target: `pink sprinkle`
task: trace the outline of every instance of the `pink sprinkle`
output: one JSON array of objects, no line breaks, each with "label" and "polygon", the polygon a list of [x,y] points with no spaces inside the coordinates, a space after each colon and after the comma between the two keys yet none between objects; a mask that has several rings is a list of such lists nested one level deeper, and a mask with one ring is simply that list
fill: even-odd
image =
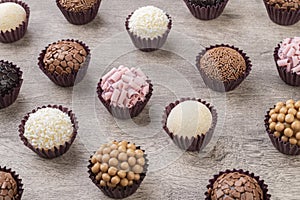
[{"label": "pink sprinkle", "polygon": [[278,60],[277,63],[280,67],[287,66],[288,62],[288,59],[283,59],[285,60]]}]

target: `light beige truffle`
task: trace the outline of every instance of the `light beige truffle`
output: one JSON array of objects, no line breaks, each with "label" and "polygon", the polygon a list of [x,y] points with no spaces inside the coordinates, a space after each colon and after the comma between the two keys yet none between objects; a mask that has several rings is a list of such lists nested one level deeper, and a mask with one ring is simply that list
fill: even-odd
[{"label": "light beige truffle", "polygon": [[24,8],[20,5],[16,3],[11,2],[8,2],[4,3],[0,3],[0,31],[4,31],[3,32],[14,30],[22,24],[22,22],[26,20],[26,12]]},{"label": "light beige truffle", "polygon": [[167,119],[167,127],[174,135],[186,137],[190,138],[197,135],[206,134],[210,127],[211,127],[212,121],[212,115],[210,111],[207,106],[197,101],[189,100],[181,103],[174,107],[171,111]]}]

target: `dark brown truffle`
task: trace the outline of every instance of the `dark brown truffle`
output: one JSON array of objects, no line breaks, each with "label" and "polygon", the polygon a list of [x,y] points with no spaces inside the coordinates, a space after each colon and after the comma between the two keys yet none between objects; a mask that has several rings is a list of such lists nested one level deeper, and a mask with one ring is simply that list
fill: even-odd
[{"label": "dark brown truffle", "polygon": [[209,188],[208,194],[209,192],[211,199],[212,200],[263,200],[264,198],[262,189],[256,179],[253,178],[245,174],[244,174],[237,172],[232,172],[230,173],[226,173],[222,175],[217,178],[213,185],[213,188]]},{"label": "dark brown truffle", "polygon": [[224,2],[224,0],[189,0],[192,4],[202,6],[212,6],[222,2]]},{"label": "dark brown truffle", "polygon": [[237,51],[231,48],[227,47],[217,47],[207,51],[203,56],[200,61],[200,66],[204,73],[210,77],[210,78],[224,82],[229,81],[236,80],[241,77],[243,76],[246,71],[246,64],[245,60],[241,54]]},{"label": "dark brown truffle", "polygon": [[89,9],[98,1],[96,0],[59,0],[59,3],[66,9],[70,11],[77,12],[79,12],[84,11]]}]

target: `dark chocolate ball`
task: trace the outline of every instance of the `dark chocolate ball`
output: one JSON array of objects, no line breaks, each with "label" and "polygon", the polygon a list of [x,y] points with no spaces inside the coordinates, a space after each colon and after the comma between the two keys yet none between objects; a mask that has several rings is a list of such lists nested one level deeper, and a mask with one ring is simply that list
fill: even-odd
[{"label": "dark chocolate ball", "polygon": [[14,65],[11,63],[0,61],[0,94],[3,95],[8,94],[12,89],[16,87],[19,82],[20,76],[19,78],[18,72]]},{"label": "dark chocolate ball", "polygon": [[203,6],[210,6],[215,5],[224,1],[225,0],[190,0],[191,3],[196,5]]}]

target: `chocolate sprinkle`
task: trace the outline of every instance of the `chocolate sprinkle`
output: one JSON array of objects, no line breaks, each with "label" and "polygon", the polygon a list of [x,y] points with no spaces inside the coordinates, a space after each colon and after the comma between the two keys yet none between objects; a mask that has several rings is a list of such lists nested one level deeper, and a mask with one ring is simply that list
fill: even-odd
[{"label": "chocolate sprinkle", "polygon": [[245,73],[246,69],[246,64],[245,60],[241,54],[237,51],[234,49],[227,47],[217,47],[207,51],[200,60],[200,66],[205,73],[207,75],[211,78],[216,80],[223,81],[221,82],[236,80],[240,78]]},{"label": "chocolate sprinkle", "polygon": [[87,10],[91,8],[97,1],[98,0],[60,0],[59,3],[65,8],[70,11],[77,12],[79,12]]},{"label": "chocolate sprinkle", "polygon": [[219,3],[224,2],[224,0],[189,0],[191,4],[202,6],[210,6],[215,5]]},{"label": "chocolate sprinkle", "polygon": [[19,77],[18,72],[15,68],[12,63],[8,63],[3,61],[0,61],[0,93],[1,95],[8,94],[12,89],[16,87],[19,82]]},{"label": "chocolate sprinkle", "polygon": [[279,9],[284,10],[293,10],[295,11],[300,9],[300,0],[267,0],[267,4],[274,6]]},{"label": "chocolate sprinkle", "polygon": [[13,200],[17,199],[14,197],[17,195],[18,191],[17,183],[15,179],[14,179],[10,173],[2,171],[0,171],[0,199],[7,200]]}]

